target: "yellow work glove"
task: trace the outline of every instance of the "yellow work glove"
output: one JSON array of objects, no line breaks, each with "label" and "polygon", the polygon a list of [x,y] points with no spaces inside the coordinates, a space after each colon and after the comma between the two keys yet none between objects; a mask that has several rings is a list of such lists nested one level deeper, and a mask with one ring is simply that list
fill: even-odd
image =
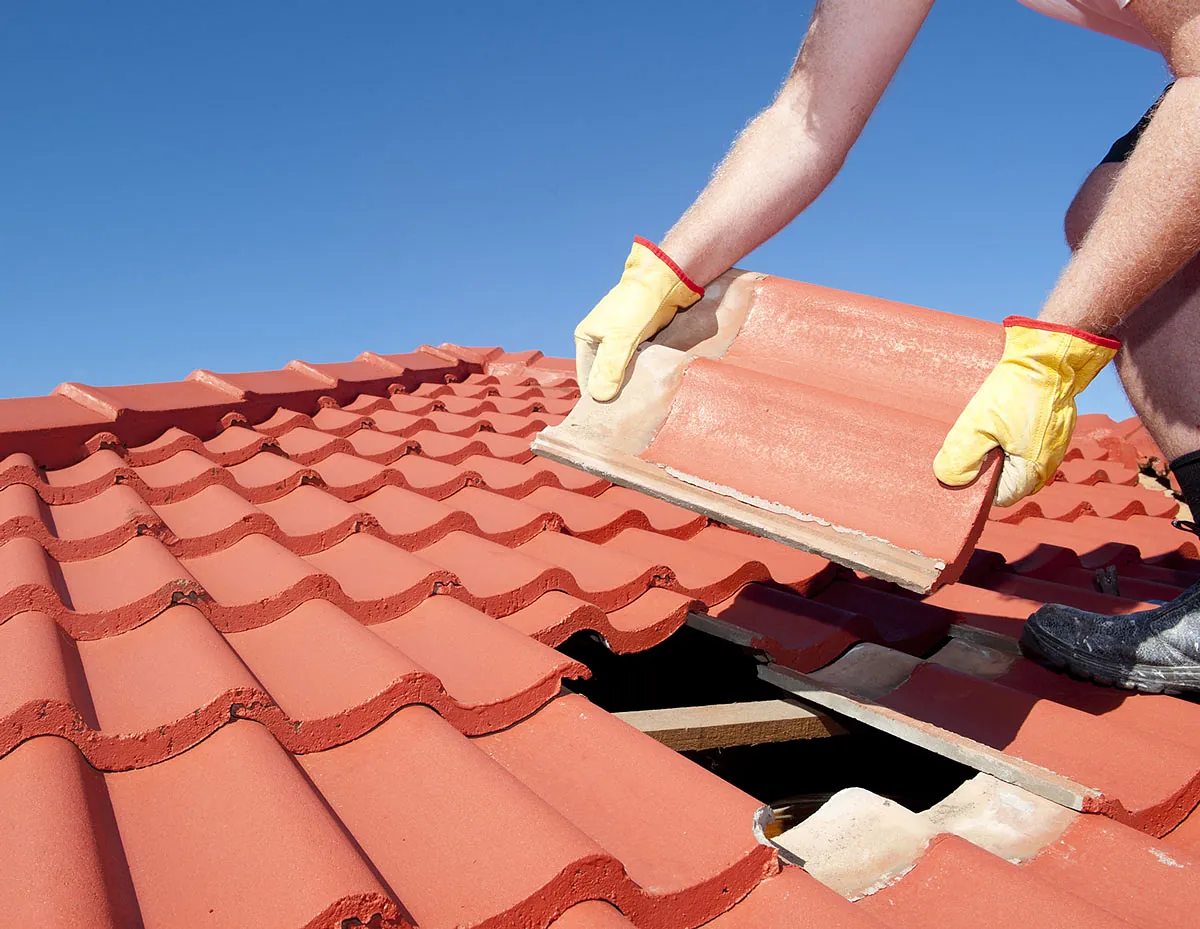
[{"label": "yellow work glove", "polygon": [[[627,366],[637,346],[667,325],[678,311],[691,306],[703,296],[703,289],[694,284],[671,259],[654,244],[636,236],[621,279],[578,325],[574,331],[577,359],[577,369],[581,387],[586,379],[587,388],[593,399],[604,402],[614,398],[620,390]],[[587,364],[594,350],[595,355],[589,370]]]},{"label": "yellow work glove", "polygon": [[1006,318],[1006,342],[1002,358],[957,419],[934,461],[934,473],[942,483],[953,486],[967,485],[979,474],[985,454],[999,446],[1005,457],[994,503],[1006,507],[1041,489],[1054,475],[1064,456],[1077,420],[1075,397],[1089,384],[1120,348],[1120,342],[1078,330],[1020,317]]}]

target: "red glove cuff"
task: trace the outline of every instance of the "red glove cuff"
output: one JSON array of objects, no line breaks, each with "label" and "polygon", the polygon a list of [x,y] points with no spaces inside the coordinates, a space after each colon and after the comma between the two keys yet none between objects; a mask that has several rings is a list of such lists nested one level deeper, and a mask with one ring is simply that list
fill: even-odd
[{"label": "red glove cuff", "polygon": [[1098,346],[1118,351],[1122,344],[1119,340],[1113,339],[1068,326],[1017,316],[1010,316],[1004,319],[1003,324],[1006,328],[1012,326],[1064,333]]},{"label": "red glove cuff", "polygon": [[634,243],[643,246],[650,251],[672,270],[687,287],[700,297],[704,296],[705,290],[693,282],[679,266],[664,252],[655,244],[640,236],[634,236]]}]

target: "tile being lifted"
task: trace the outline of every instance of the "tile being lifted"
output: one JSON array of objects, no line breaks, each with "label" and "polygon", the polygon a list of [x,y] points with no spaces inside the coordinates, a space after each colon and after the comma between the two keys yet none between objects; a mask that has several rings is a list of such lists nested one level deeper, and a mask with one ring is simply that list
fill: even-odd
[{"label": "tile being lifted", "polygon": [[938,484],[931,463],[952,423],[1001,355],[1004,334],[996,324],[734,269],[713,283],[702,301],[679,316],[636,354],[620,396],[602,405],[584,395],[564,423],[544,429],[533,441],[534,452],[705,514],[720,521],[823,556],[921,593],[958,578],[981,532],[999,472],[1000,456],[994,452],[976,482],[957,490]]}]

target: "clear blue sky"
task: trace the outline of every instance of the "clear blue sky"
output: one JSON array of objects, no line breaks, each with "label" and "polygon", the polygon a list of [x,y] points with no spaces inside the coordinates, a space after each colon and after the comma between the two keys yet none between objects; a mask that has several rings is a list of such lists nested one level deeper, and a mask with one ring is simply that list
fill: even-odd
[{"label": "clear blue sky", "polygon": [[[179,379],[198,366],[221,371],[277,368],[293,358],[327,362],[445,341],[570,354],[572,326],[615,280],[634,233],[658,239],[694,198],[740,128],[768,101],[789,67],[813,2],[402,3],[390,2],[10,3],[0,5],[0,185],[0,301],[6,320],[0,368],[0,396],[45,393],[65,379],[102,384]],[[1066,256],[1060,217],[1082,177],[1160,92],[1167,74],[1157,55],[1035,15],[1013,0],[941,0],[839,179],[813,208],[741,266],[989,319],[1035,314]],[[1126,415],[1125,402],[1111,374],[1086,394],[1081,408]]]}]

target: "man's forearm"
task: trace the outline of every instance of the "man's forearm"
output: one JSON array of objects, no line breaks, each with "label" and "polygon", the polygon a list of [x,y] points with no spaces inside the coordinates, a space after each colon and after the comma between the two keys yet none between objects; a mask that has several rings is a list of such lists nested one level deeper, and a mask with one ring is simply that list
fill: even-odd
[{"label": "man's forearm", "polygon": [[698,199],[662,242],[664,250],[698,283],[704,286],[790,222],[822,192],[836,174],[920,28],[935,0],[819,0],[804,42],[791,73],[774,103],[748,126]]},{"label": "man's forearm", "polygon": [[759,115],[744,131],[699,198],[664,239],[661,246],[703,287],[780,230],[824,191],[839,169],[846,153],[822,147],[807,128],[805,116],[785,106],[773,106]]},{"label": "man's forearm", "polygon": [[1040,319],[1098,333],[1106,332],[1185,265],[1200,251],[1200,77],[1184,77],[1167,93],[1112,190],[1103,209],[1064,272],[1040,314]]}]

